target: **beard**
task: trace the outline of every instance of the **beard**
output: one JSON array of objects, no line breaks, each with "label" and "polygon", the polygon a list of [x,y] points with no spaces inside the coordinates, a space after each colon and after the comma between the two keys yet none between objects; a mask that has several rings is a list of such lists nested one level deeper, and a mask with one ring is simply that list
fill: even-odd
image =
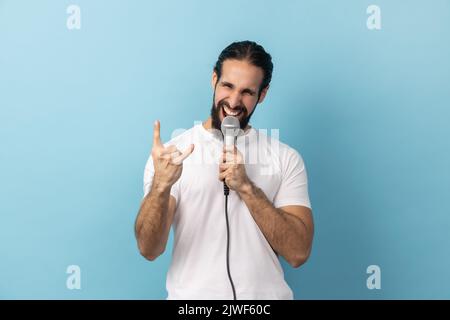
[{"label": "beard", "polygon": [[[217,130],[221,131],[221,115],[223,115],[223,106],[230,108],[230,106],[227,102],[223,100],[219,101],[217,105],[215,103],[215,93],[214,91],[212,107],[210,113],[212,121],[212,127]],[[248,116],[247,108],[243,105],[239,106],[234,109],[241,111],[241,116],[237,117],[240,123],[240,127],[243,131],[246,128],[256,108],[257,102],[254,107],[252,112]]]}]

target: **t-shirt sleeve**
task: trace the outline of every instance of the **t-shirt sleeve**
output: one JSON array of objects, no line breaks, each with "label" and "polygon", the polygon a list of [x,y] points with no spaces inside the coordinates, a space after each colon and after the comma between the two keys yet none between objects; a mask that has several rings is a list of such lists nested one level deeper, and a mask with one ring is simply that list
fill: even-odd
[{"label": "t-shirt sleeve", "polygon": [[275,196],[273,204],[277,208],[290,205],[299,205],[311,208],[308,191],[308,186],[306,168],[303,160],[300,154],[293,149],[289,148],[281,160],[282,176],[280,187]]},{"label": "t-shirt sleeve", "polygon": [[[144,171],[144,180],[143,178],[144,183],[143,187],[144,191],[144,197],[150,192],[153,180],[154,174],[154,168],[152,156],[150,155],[147,161]],[[179,181],[177,181],[172,187],[170,193],[175,199],[178,204],[179,196]]]}]

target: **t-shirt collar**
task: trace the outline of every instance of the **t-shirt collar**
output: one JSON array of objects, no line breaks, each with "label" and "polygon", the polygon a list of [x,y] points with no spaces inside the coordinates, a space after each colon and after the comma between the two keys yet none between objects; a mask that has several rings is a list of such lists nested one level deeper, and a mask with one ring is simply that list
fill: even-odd
[{"label": "t-shirt collar", "polygon": [[[196,125],[203,136],[207,138],[209,140],[213,140],[218,142],[222,144],[223,142],[223,136],[220,130],[214,129],[208,129],[204,128],[203,124],[201,123],[197,125]],[[243,138],[245,137],[251,137],[255,135],[256,134],[256,130],[252,127],[246,131],[241,135],[237,137],[237,141],[239,144],[239,140],[245,139]]]}]

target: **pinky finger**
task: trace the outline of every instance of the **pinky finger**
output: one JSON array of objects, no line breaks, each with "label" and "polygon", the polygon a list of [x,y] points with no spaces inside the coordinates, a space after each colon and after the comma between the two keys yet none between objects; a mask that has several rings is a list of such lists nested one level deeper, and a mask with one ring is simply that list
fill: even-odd
[{"label": "pinky finger", "polygon": [[193,151],[194,150],[194,146],[192,143],[181,155],[173,159],[173,163],[178,165],[182,163]]}]

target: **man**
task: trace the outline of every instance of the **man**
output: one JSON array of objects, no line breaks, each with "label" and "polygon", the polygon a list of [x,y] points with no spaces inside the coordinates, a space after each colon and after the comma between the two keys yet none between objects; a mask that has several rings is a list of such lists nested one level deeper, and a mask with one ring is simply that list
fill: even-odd
[{"label": "man", "polygon": [[[234,42],[223,50],[219,57],[212,74],[213,104],[209,118],[163,145],[160,140],[160,123],[155,121],[153,148],[144,173],[144,196],[136,222],[135,229],[138,246],[142,255],[150,260],[154,260],[165,251],[170,229],[174,226],[174,245],[171,265],[167,277],[168,299],[248,299],[293,299],[292,291],[287,284],[278,258],[279,254],[292,266],[296,268],[305,262],[310,254],[313,235],[313,222],[308,193],[306,171],[302,158],[295,150],[273,138],[268,137],[250,126],[249,121],[258,103],[263,102],[268,90],[273,68],[271,57],[260,45],[250,41]],[[237,139],[235,149],[223,148],[223,138],[219,130],[223,118],[230,115],[238,118],[243,132]],[[224,208],[225,200],[222,181],[230,187],[227,217]]]}]

